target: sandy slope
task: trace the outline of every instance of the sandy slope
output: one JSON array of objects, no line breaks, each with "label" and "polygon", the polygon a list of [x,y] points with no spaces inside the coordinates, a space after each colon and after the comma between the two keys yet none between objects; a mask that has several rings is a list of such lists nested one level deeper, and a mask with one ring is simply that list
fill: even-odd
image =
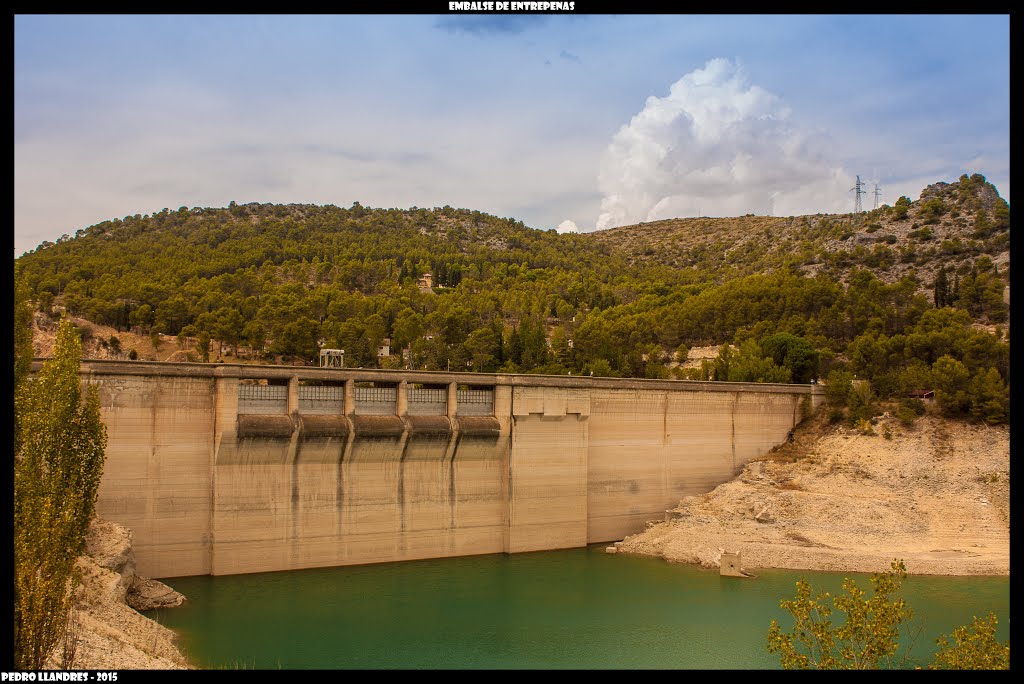
[{"label": "sandy slope", "polygon": [[[750,463],[738,478],[704,495],[685,498],[669,515],[670,521],[651,525],[645,532],[626,538],[619,552],[662,556],[668,560],[718,567],[721,551],[740,552],[745,569],[772,568],[873,572],[887,569],[893,558],[903,558],[910,573],[944,575],[1009,575],[1009,428],[954,423],[926,415],[910,430],[886,415],[875,427],[876,435],[863,435],[846,427],[825,425],[821,416],[797,430],[797,441],[768,456],[776,459]],[[881,436],[887,425],[893,439]]]}]

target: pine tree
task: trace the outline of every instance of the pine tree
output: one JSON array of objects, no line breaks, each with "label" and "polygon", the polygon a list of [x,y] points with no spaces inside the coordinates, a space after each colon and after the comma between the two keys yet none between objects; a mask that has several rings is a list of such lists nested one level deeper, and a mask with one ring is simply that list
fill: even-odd
[{"label": "pine tree", "polygon": [[946,269],[943,265],[939,270],[936,276],[934,286],[934,303],[936,308],[941,308],[950,303],[949,299],[949,286]]}]

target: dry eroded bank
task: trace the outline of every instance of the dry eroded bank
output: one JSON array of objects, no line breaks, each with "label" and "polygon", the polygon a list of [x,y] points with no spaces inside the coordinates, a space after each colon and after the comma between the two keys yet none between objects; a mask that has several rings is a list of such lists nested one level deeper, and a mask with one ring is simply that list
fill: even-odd
[{"label": "dry eroded bank", "polygon": [[[1008,575],[1010,567],[1009,500],[1009,427],[972,426],[925,416],[910,430],[891,418],[883,416],[871,437],[840,426],[826,426],[820,417],[798,429],[796,441],[771,456],[797,458],[791,463],[775,460],[750,463],[739,477],[704,495],[687,497],[661,522],[623,541],[620,552],[661,556],[670,561],[717,567],[722,550],[741,552],[744,567],[873,572],[885,570],[894,558],[903,558],[912,574],[959,575]],[[881,436],[888,426],[892,439]]]}]

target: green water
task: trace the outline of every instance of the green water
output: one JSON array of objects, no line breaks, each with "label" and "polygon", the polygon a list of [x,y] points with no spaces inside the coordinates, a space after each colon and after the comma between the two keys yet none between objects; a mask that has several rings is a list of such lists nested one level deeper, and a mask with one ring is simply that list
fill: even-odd
[{"label": "green water", "polygon": [[[843,576],[856,576],[861,587],[870,587],[866,575],[761,570],[752,580],[720,578],[716,572],[650,558],[604,554],[602,546],[585,549],[510,555],[492,555],[236,576],[175,578],[165,582],[189,597],[185,605],[148,614],[180,634],[183,650],[197,667],[270,669],[419,668],[668,669],[775,668],[779,660],[765,651],[766,632],[773,617],[788,626],[788,615],[778,607],[779,598],[792,598],[795,580],[805,576],[817,588],[839,590]],[[1009,639],[1009,578],[909,577],[901,593],[915,611],[915,624],[923,627],[912,652],[912,663],[930,663],[935,637],[992,610],[1000,617],[999,639]]]}]

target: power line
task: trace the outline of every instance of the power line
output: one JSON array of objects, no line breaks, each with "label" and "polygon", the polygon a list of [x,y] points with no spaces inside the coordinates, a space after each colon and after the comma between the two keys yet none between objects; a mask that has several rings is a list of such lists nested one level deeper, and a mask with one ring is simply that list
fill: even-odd
[{"label": "power line", "polygon": [[879,205],[878,202],[881,191],[879,187],[876,182],[874,189],[874,208],[877,209]]},{"label": "power line", "polygon": [[866,190],[862,190],[862,183],[858,174],[856,177],[856,183],[855,187],[850,189],[850,191],[855,191],[855,213],[860,213],[863,211],[862,206],[861,195],[866,194]]}]

